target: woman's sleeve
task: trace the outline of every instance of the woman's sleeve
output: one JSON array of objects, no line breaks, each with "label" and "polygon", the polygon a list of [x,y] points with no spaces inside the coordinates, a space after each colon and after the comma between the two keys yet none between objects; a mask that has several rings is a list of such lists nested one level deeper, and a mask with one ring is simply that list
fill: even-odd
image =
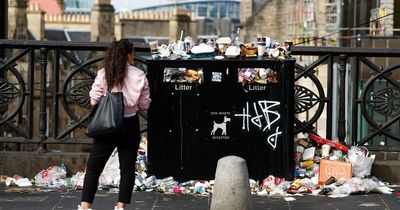
[{"label": "woman's sleeve", "polygon": [[150,96],[150,92],[147,78],[145,76],[144,79],[144,83],[139,99],[139,105],[138,103],[139,110],[147,110],[149,107],[151,101]]},{"label": "woman's sleeve", "polygon": [[99,103],[101,97],[103,96],[104,92],[104,84],[103,80],[104,76],[100,73],[98,71],[98,73],[96,77],[92,86],[92,88],[89,93],[90,99],[90,101],[91,105],[95,105]]}]

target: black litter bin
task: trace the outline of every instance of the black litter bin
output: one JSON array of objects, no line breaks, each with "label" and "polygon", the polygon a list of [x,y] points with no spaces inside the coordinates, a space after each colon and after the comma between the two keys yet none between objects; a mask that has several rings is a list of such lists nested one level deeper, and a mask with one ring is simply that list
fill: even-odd
[{"label": "black litter bin", "polygon": [[261,58],[241,59],[228,59],[218,60],[211,58],[201,58],[182,60],[156,59],[148,59],[148,74],[152,103],[148,112],[148,150],[149,172],[160,178],[170,176],[180,181],[195,179],[214,179],[217,162],[220,158],[230,155],[240,156],[246,160],[249,171],[250,178],[260,180],[270,175],[292,179],[294,167],[293,149],[294,101],[294,59],[280,60],[270,60]]}]

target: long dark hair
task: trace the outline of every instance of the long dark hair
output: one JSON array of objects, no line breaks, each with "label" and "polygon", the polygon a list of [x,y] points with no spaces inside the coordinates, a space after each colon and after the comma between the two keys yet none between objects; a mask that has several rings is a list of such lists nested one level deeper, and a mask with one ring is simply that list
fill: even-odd
[{"label": "long dark hair", "polygon": [[113,41],[106,54],[105,61],[105,77],[107,84],[108,88],[110,89],[116,86],[122,88],[125,75],[127,62],[127,56],[129,53],[133,53],[134,48],[132,43],[127,40],[123,39],[119,41]]}]

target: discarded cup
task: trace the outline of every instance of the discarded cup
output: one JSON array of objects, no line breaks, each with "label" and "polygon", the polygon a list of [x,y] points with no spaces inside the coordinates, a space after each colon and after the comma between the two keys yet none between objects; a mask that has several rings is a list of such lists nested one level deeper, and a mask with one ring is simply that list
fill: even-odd
[{"label": "discarded cup", "polygon": [[151,41],[149,42],[149,46],[151,54],[155,54],[158,53],[158,42],[157,40],[155,41]]},{"label": "discarded cup", "polygon": [[323,146],[322,144],[321,153],[322,157],[326,157],[329,156],[330,152],[330,148],[331,148],[329,145],[325,144]]},{"label": "discarded cup", "polygon": [[257,43],[257,48],[258,56],[263,56],[265,53],[266,46],[266,42],[265,38],[258,38]]}]

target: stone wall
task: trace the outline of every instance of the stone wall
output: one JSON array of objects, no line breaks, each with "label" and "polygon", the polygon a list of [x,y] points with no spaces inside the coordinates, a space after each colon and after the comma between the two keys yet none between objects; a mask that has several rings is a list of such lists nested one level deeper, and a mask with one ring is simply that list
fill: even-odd
[{"label": "stone wall", "polygon": [[28,38],[27,27],[27,4],[25,0],[9,0],[8,15],[8,39],[14,39],[25,40]]},{"label": "stone wall", "polygon": [[35,39],[39,40],[43,40],[44,38],[44,25],[45,27],[44,20],[44,13],[40,8],[38,4],[30,4],[27,10],[27,14],[28,28],[29,30],[35,38]]},{"label": "stone wall", "polygon": [[123,20],[116,24],[115,29],[115,33],[117,40],[122,38],[125,37],[134,35],[135,36],[154,36],[154,34],[158,34],[156,36],[169,37],[169,21],[163,20],[156,21],[152,20]]},{"label": "stone wall", "polygon": [[44,17],[44,21],[45,26],[43,27],[50,29],[74,29],[85,30],[90,31],[91,28],[90,15],[80,14],[67,14],[55,15],[45,14]]},{"label": "stone wall", "polygon": [[256,40],[257,34],[261,34],[264,36],[269,36],[273,40],[280,40],[282,41],[287,38],[288,34],[287,28],[288,24],[288,17],[287,13],[288,9],[288,0],[269,0],[266,4],[262,5],[260,9],[243,23],[243,28],[240,36],[242,41],[248,42]]},{"label": "stone wall", "polygon": [[133,13],[122,13],[116,16],[115,33],[116,39],[120,39],[124,37],[131,36],[154,36],[155,33],[158,36],[169,37],[169,24],[172,14],[167,12],[150,13],[142,12],[135,12]]},{"label": "stone wall", "polygon": [[32,179],[39,172],[44,169],[46,169],[50,166],[59,166],[62,162],[66,165],[70,173],[70,176],[77,173],[79,171],[84,171],[86,167],[88,157],[88,153],[79,153],[77,152],[73,153],[59,152],[51,153],[23,152],[11,152],[0,152],[0,162],[3,164],[0,164],[0,174],[9,176],[18,175]]}]

